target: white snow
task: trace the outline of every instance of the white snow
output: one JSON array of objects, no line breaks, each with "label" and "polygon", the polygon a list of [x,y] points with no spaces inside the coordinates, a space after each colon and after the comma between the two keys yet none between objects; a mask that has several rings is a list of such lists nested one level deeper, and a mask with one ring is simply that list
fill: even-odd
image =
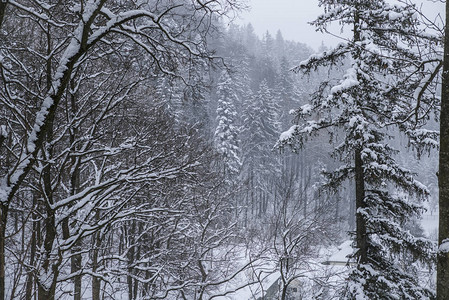
[{"label": "white snow", "polygon": [[359,81],[357,79],[357,70],[354,68],[349,68],[344,76],[344,80],[341,81],[340,84],[333,87],[330,92],[332,96],[333,95],[340,93],[358,85],[359,85]]},{"label": "white snow", "polygon": [[7,127],[5,125],[1,125],[0,128],[0,136],[3,136],[5,139],[7,136],[7,132],[8,134],[7,129]]},{"label": "white snow", "polygon": [[381,52],[378,46],[373,43],[374,42],[370,40],[365,43],[365,49],[370,52],[376,54],[380,54]]},{"label": "white snow", "polygon": [[442,253],[448,253],[449,251],[449,239],[444,239],[446,240],[443,240],[439,247],[439,252]]},{"label": "white snow", "polygon": [[313,108],[312,105],[308,104],[304,104],[306,105],[301,106],[301,113],[306,114],[310,114]]},{"label": "white snow", "polygon": [[338,251],[331,255],[327,260],[330,262],[338,262],[345,263],[349,261],[349,257],[353,252],[354,250],[352,246],[352,242],[351,240],[347,240],[337,247]]},{"label": "white snow", "polygon": [[1,177],[0,180],[0,202],[6,203],[9,194],[11,189],[7,184],[6,181],[6,177]]},{"label": "white snow", "polygon": [[311,63],[312,62],[321,60],[332,54],[337,54],[337,55],[341,52],[342,52],[346,51],[347,45],[347,44],[343,42],[338,44],[335,48],[329,51],[326,51],[309,56],[309,58],[305,60],[300,62],[298,67],[292,69],[292,71],[297,71],[297,69],[305,66]]},{"label": "white snow", "polygon": [[349,123],[350,124],[348,124],[350,128],[354,127],[354,124],[359,123],[360,119],[361,119],[360,116],[354,116],[350,118]]},{"label": "white snow", "polygon": [[281,143],[289,140],[292,139],[293,136],[295,132],[298,128],[298,125],[293,125],[286,131],[281,133],[279,140]]}]

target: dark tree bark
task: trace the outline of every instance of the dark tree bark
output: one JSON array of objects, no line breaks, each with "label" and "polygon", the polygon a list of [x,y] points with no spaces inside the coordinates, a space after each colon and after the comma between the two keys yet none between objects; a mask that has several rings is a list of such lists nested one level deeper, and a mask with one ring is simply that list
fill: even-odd
[{"label": "dark tree bark", "polygon": [[92,300],[100,300],[101,280],[97,277],[95,275],[99,267],[98,257],[101,245],[101,239],[100,232],[97,232],[97,233],[93,235],[92,240],[93,251],[92,260],[92,271],[94,274],[94,276],[92,276]]},{"label": "dark tree bark", "polygon": [[[43,245],[44,247],[43,262],[42,267],[47,274],[52,274],[52,279],[50,284],[41,282],[42,278],[39,275],[38,286],[38,300],[50,300],[55,298],[56,281],[59,271],[52,261],[52,254],[53,244],[57,236],[55,211],[51,206],[54,202],[53,197],[53,193],[51,181],[51,165],[48,164],[44,167],[42,176],[44,189],[45,205],[45,211],[46,217],[44,221],[44,227],[45,237]],[[51,122],[46,135],[47,140],[51,142],[53,135],[53,122]],[[51,159],[53,150],[50,146],[47,153]]]},{"label": "dark tree bark", "polygon": [[[33,215],[32,213],[33,218],[31,238],[30,244],[31,244],[29,263],[29,266],[33,266],[35,262],[36,252],[38,245],[39,220],[38,219],[39,216],[37,212],[38,210],[37,204],[38,202],[38,196],[35,192],[33,195]],[[33,293],[33,287],[35,282],[34,278],[35,274],[34,274],[33,270],[30,270],[27,276],[26,289],[25,296],[25,300],[31,300]]]},{"label": "dark tree bark", "polygon": [[[439,233],[438,242],[440,246],[445,240],[447,244],[449,237],[449,26],[449,2],[446,0],[446,23],[444,43],[444,47],[442,87],[441,103],[440,124],[440,141],[439,164],[439,174],[438,178],[439,190]],[[442,300],[449,299],[449,251],[439,251],[437,258],[437,299]]]},{"label": "dark tree bark", "polygon": [[[82,249],[82,245],[80,240],[74,244],[73,250],[72,248],[71,267],[71,273],[75,273],[81,270],[82,266],[82,258],[80,253]],[[74,300],[81,300],[82,277],[82,276],[78,275],[74,277]]]},{"label": "dark tree bark", "polygon": [[365,194],[365,188],[363,168],[363,164],[360,150],[356,150],[355,155],[355,176],[356,198],[356,242],[358,250],[359,263],[363,264],[367,262],[367,239],[366,226],[365,221],[362,215],[358,213],[358,209],[363,209],[365,206],[364,202]]},{"label": "dark tree bark", "polygon": [[[128,236],[126,240],[127,240],[128,244],[127,247],[129,247],[127,254],[128,264],[128,274],[133,274],[133,269],[132,265],[134,264],[135,260],[135,243],[134,236],[133,236],[136,232],[136,226],[135,222],[132,222],[129,227],[130,228],[125,228],[125,232],[126,232]],[[130,275],[127,276],[128,294],[128,299],[131,300],[135,299],[134,296],[134,286],[133,277]]]},{"label": "dark tree bark", "polygon": [[8,205],[6,204],[0,203],[0,300],[4,300],[5,298],[5,254],[4,250],[5,250],[6,228],[7,219],[8,211]]},{"label": "dark tree bark", "polygon": [[[51,280],[51,284],[46,283],[44,286],[42,282],[39,281],[43,279],[39,277],[38,286],[39,284],[39,292],[38,299],[41,300],[46,299],[50,300],[55,298],[56,281],[58,274],[58,272],[52,262],[51,255],[53,247],[53,243],[57,236],[55,211],[50,205],[54,204],[52,181],[51,172],[52,174],[51,164],[47,163],[45,167],[43,168],[42,177],[43,182],[46,211],[45,228],[44,227],[45,233],[44,248],[45,250],[43,266],[45,272],[54,272],[53,280]],[[43,159],[51,160],[53,157],[53,147],[50,142],[53,140],[54,131],[53,124],[54,126],[53,117],[48,123],[45,135],[46,141],[49,145],[45,154],[49,156]],[[52,73],[51,61],[49,58],[46,63],[46,85],[47,91],[51,91]],[[47,54],[49,54],[51,50],[51,37],[50,28],[48,27],[46,32],[47,42]],[[49,271],[51,267],[54,271]]]},{"label": "dark tree bark", "polygon": [[[363,163],[361,155],[361,149],[355,149],[355,176],[356,214],[356,243],[358,250],[358,254],[359,263],[363,264],[367,262],[368,251],[367,250],[368,247],[367,240],[366,223],[364,217],[359,213],[359,209],[365,208],[365,187],[364,176]],[[360,30],[360,18],[357,6],[354,16],[354,27],[353,31],[355,43],[361,41]],[[353,58],[358,58],[357,55]],[[359,136],[359,140],[361,139]]]},{"label": "dark tree bark", "polygon": [[[9,202],[5,203],[0,203],[0,300],[5,300],[5,247],[6,229],[8,210],[9,206]],[[0,2],[0,30],[3,21],[6,8],[7,2]],[[0,149],[6,138],[0,134]]]},{"label": "dark tree bark", "polygon": [[[79,192],[80,180],[80,163],[79,159],[72,155],[70,166],[71,164],[70,184],[71,188],[70,191],[70,195],[73,196]],[[80,253],[82,248],[82,240],[78,240],[74,245],[72,250],[71,265],[71,272],[75,273],[81,270],[82,266],[82,257]],[[82,275],[78,275],[74,277],[74,300],[81,300],[82,279]],[[70,114],[72,119],[76,115],[77,109],[77,102],[76,95],[71,93],[70,98]],[[78,132],[77,128],[73,128],[70,133],[69,139],[71,145],[75,145],[76,135],[77,137]],[[71,90],[75,89],[75,83],[73,77],[70,83]]]},{"label": "dark tree bark", "polygon": [[7,1],[5,2],[1,1],[3,2],[0,2],[0,29],[2,24],[5,14],[6,6],[7,5]]},{"label": "dark tree bark", "polygon": [[47,215],[44,223],[45,238],[43,246],[44,246],[44,258],[42,268],[47,274],[51,274],[52,278],[50,284],[42,282],[38,280],[38,300],[50,300],[55,299],[56,281],[59,271],[58,266],[53,264],[51,260],[51,254],[53,246],[54,241],[56,238],[56,231],[54,209],[53,211],[48,205],[46,209]]},{"label": "dark tree bark", "polygon": [[[349,200],[349,212],[348,223],[350,230],[354,230],[355,226],[356,207],[355,202],[356,201],[353,201]],[[350,189],[348,192],[348,194],[354,193],[352,185]],[[349,194],[347,198],[348,199],[350,199]]]}]

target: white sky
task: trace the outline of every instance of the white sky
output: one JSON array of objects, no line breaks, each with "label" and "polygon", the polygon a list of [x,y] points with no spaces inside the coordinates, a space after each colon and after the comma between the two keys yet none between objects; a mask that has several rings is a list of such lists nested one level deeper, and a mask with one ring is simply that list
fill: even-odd
[{"label": "white sky", "polygon": [[306,23],[314,20],[323,11],[318,5],[318,0],[247,0],[252,9],[248,12],[242,13],[238,23],[242,24],[251,23],[259,37],[268,30],[274,37],[278,29],[280,29],[285,40],[292,40],[305,43],[317,49],[323,40],[327,40],[326,36],[320,33],[316,33],[314,27]]},{"label": "white sky", "polygon": [[[251,7],[251,11],[241,13],[240,19],[236,23],[243,24],[251,23],[257,34],[261,37],[268,30],[274,36],[279,28],[282,32],[284,39],[302,42],[307,44],[316,50],[324,40],[325,45],[335,45],[339,40],[328,35],[315,31],[315,28],[307,23],[313,20],[324,11],[318,5],[318,0],[246,0]],[[425,12],[435,15],[444,13],[444,3],[433,4],[428,0],[424,0],[425,3],[423,7]],[[331,31],[338,33],[340,28],[336,25]],[[418,0],[415,2],[423,2],[422,0]]]}]

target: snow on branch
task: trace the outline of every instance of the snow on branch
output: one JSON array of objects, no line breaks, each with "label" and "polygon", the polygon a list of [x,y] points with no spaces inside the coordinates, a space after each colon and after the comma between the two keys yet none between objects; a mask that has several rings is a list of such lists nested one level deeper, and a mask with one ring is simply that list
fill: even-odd
[{"label": "snow on branch", "polygon": [[[9,0],[8,4],[17,8],[29,14],[30,15],[35,17],[53,26],[58,27],[63,27],[67,24],[60,22],[56,21],[46,14],[38,12],[31,7],[29,6],[25,6],[13,0]],[[40,1],[34,1],[36,2],[42,7],[48,10],[52,7],[51,6],[45,4]]]},{"label": "snow on branch", "polygon": [[442,254],[444,254],[449,253],[449,239],[445,239],[445,241],[444,239],[440,245],[439,244],[438,252]]},{"label": "snow on branch", "polygon": [[330,95],[331,98],[333,95],[340,94],[360,84],[359,80],[357,78],[357,70],[354,68],[349,68],[344,76],[344,78],[340,83],[340,84],[335,86],[331,88]]},{"label": "snow on branch", "polygon": [[347,53],[351,50],[347,43],[339,43],[334,49],[320,53],[312,55],[306,60],[300,62],[299,65],[290,70],[296,73],[302,72],[306,74],[316,69],[321,66],[330,66],[334,65],[345,58]]},{"label": "snow on branch", "polygon": [[8,133],[7,128],[5,125],[1,125],[0,128],[0,150],[4,141],[7,137]]}]

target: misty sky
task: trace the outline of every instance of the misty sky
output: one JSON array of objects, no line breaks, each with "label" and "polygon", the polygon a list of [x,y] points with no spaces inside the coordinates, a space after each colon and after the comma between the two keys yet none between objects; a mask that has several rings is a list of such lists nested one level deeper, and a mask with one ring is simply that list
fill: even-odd
[{"label": "misty sky", "polygon": [[[248,12],[243,12],[240,19],[236,22],[240,24],[252,23],[257,34],[261,37],[268,30],[274,36],[279,28],[285,39],[303,42],[316,49],[321,45],[322,41],[327,45],[335,45],[339,40],[330,36],[315,31],[315,28],[306,23],[314,20],[317,16],[323,12],[322,8],[318,7],[318,0],[247,0],[252,9]],[[425,12],[434,15],[444,12],[442,3],[438,4],[433,4],[427,0],[423,7]],[[332,31],[339,33],[339,27],[335,26]]]},{"label": "misty sky", "polygon": [[268,30],[274,36],[279,28],[286,40],[293,40],[306,43],[316,49],[317,49],[323,40],[327,41],[328,37],[320,33],[317,33],[313,27],[306,23],[311,21],[323,11],[318,5],[318,0],[248,0],[248,3],[251,7],[251,11],[242,13],[241,18],[237,23],[252,23],[256,33],[260,36]]}]

